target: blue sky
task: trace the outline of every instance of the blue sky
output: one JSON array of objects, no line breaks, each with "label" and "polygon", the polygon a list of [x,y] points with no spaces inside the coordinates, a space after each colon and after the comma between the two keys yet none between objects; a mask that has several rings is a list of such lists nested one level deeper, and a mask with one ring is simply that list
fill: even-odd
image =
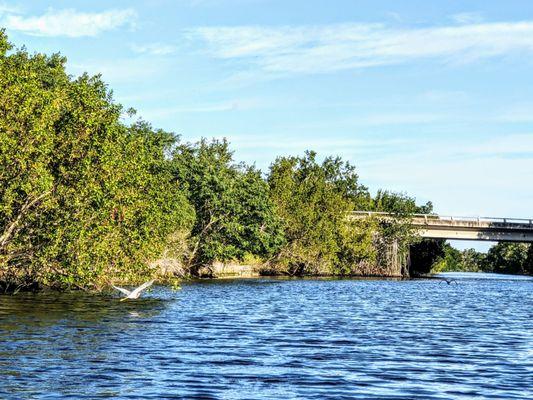
[{"label": "blue sky", "polygon": [[387,1],[249,0],[53,1],[0,1],[0,26],[5,26],[11,41],[35,52],[60,52],[69,59],[69,73],[101,73],[113,90],[117,100],[157,126],[180,134],[188,141],[206,137],[227,137],[234,145],[236,159],[253,162],[264,170],[277,155],[299,154],[308,149],[342,156],[357,165],[362,180],[373,192],[381,187],[406,192],[423,202],[432,200],[438,213],[459,215],[486,216],[533,217],[533,2],[482,0]]}]

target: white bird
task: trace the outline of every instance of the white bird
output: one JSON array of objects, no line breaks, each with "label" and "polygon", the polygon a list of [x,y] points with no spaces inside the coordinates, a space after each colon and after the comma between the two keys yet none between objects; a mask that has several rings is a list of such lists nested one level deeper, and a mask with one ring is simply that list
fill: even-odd
[{"label": "white bird", "polygon": [[115,289],[121,292],[127,296],[123,298],[119,301],[123,301],[129,299],[137,299],[140,295],[142,291],[149,287],[153,284],[155,280],[151,280],[151,281],[145,283],[131,291],[123,288],[112,285],[111,286]]}]

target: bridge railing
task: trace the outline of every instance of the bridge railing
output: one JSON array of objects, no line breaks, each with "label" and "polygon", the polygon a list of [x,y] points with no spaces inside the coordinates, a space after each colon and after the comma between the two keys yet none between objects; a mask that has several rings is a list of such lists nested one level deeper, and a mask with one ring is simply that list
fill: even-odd
[{"label": "bridge railing", "polygon": [[[468,222],[487,223],[508,224],[533,225],[533,219],[519,218],[509,218],[487,217],[457,216],[452,216],[432,214],[415,214],[417,213],[408,215],[414,219],[423,219],[428,222],[435,221],[440,221],[461,222],[459,221]],[[369,211],[353,211],[348,214],[361,217],[365,216],[372,216],[395,217],[395,213]]]}]

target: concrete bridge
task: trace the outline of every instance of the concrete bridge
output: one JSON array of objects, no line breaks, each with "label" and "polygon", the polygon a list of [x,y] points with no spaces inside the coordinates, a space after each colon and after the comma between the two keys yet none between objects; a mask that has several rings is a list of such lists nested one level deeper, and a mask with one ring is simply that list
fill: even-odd
[{"label": "concrete bridge", "polygon": [[[411,224],[417,231],[420,236],[425,238],[446,239],[491,241],[512,242],[529,242],[533,243],[533,219],[500,218],[484,217],[465,217],[443,216],[431,214],[415,214],[411,216]],[[395,215],[390,213],[357,211],[350,213],[349,218],[354,219],[373,217],[384,219],[396,219]]]}]

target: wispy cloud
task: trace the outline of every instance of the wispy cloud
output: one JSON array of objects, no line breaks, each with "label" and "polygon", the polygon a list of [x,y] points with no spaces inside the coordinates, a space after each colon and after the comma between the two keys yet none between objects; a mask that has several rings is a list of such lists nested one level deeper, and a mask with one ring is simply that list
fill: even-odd
[{"label": "wispy cloud", "polygon": [[474,12],[464,12],[462,13],[454,14],[451,18],[453,21],[459,24],[478,24],[482,22],[483,22],[484,18],[483,17],[480,13]]},{"label": "wispy cloud", "polygon": [[266,0],[178,0],[179,2],[192,7],[210,7],[214,6],[219,7],[227,7],[241,5],[260,3]]},{"label": "wispy cloud", "polygon": [[[400,138],[388,139],[384,138],[378,139],[355,137],[336,138],[314,137],[299,138],[288,135],[270,134],[242,134],[240,135],[219,135],[214,137],[217,139],[227,138],[235,148],[241,151],[261,149],[263,151],[268,149],[279,155],[282,154],[301,154],[307,150],[319,150],[319,156],[324,156],[348,153],[352,155],[357,154],[380,153],[401,146],[413,146],[414,140]],[[201,139],[199,137],[189,139],[195,141]],[[272,161],[270,154],[268,160]]]},{"label": "wispy cloud", "polygon": [[161,107],[153,109],[149,109],[143,112],[143,117],[152,118],[164,118],[173,116],[179,114],[213,113],[233,111],[242,111],[254,109],[261,107],[261,103],[260,100],[254,99],[241,99],[236,100],[190,105],[180,105],[165,107]]},{"label": "wispy cloud", "polygon": [[45,14],[34,16],[21,15],[12,10],[6,11],[0,20],[0,24],[9,29],[19,31],[30,35],[39,36],[58,36],[73,37],[96,36],[102,32],[112,30],[124,26],[132,26],[136,18],[136,12],[131,9],[116,9],[93,13],[87,12],[80,12],[73,9],[68,9],[64,10],[49,10]]},{"label": "wispy cloud", "polygon": [[498,116],[497,115],[496,120],[500,122],[517,123],[533,122],[533,103],[523,103],[519,104],[515,104],[508,107]]},{"label": "wispy cloud", "polygon": [[203,27],[187,30],[186,35],[190,40],[200,42],[212,57],[230,60],[240,60],[250,67],[272,74],[313,73],[323,73],[352,69],[398,64],[421,59],[435,59],[442,62],[470,62],[481,59],[506,55],[514,52],[533,51],[533,21],[518,22],[476,23],[426,28],[391,28],[383,24],[365,24],[357,23],[314,26],[294,26],[272,27],[250,26],[222,27]]},{"label": "wispy cloud", "polygon": [[131,46],[132,50],[139,54],[146,54],[159,56],[172,54],[176,51],[177,47],[173,45],[169,44],[161,43],[148,43],[150,44],[139,45],[135,44]]},{"label": "wispy cloud", "polygon": [[470,138],[466,135],[461,139],[453,141],[439,141],[428,143],[418,143],[408,151],[392,153],[386,157],[364,158],[357,162],[362,175],[373,186],[379,186],[416,193],[426,199],[437,200],[436,207],[438,212],[458,215],[485,215],[527,217],[531,214],[530,201],[525,201],[529,195],[524,188],[525,182],[530,182],[533,178],[533,134],[523,134]]},{"label": "wispy cloud", "polygon": [[427,124],[430,123],[444,120],[444,116],[438,114],[422,113],[407,113],[382,113],[362,115],[354,119],[354,121],[361,125],[372,126],[395,125]]},{"label": "wispy cloud", "polygon": [[4,14],[9,14],[16,13],[20,12],[20,8],[18,6],[14,6],[7,4],[3,2],[0,2],[0,16],[2,16]]},{"label": "wispy cloud", "polygon": [[132,58],[119,58],[91,59],[81,62],[74,62],[67,65],[68,72],[76,76],[88,71],[89,75],[97,74],[101,74],[106,82],[110,83],[112,86],[126,83],[131,84],[138,82],[143,79],[144,83],[155,79],[159,76],[169,72],[171,65],[167,60],[159,60],[155,61],[148,57],[136,57]]},{"label": "wispy cloud", "polygon": [[[533,133],[524,133],[522,134],[514,134],[495,137],[478,144],[467,147],[462,152],[463,156],[469,156],[472,158],[482,156],[491,156],[505,158],[522,158],[526,157],[533,160]],[[533,174],[533,164],[528,170],[530,174]]]}]

